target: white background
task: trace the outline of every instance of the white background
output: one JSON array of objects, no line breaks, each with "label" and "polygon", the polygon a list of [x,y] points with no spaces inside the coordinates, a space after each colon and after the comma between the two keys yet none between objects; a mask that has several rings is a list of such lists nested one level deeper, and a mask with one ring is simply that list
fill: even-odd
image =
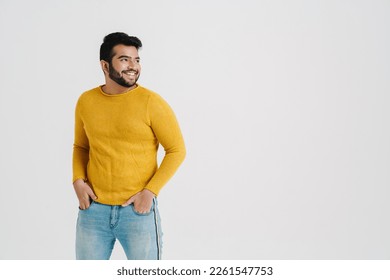
[{"label": "white background", "polygon": [[[390,172],[390,95],[390,1],[353,1],[281,1],[209,1],[99,1],[95,0],[33,1],[0,0],[0,178],[1,190],[0,259],[73,259],[77,201],[71,182],[71,161],[73,138],[74,106],[81,92],[104,83],[98,53],[103,37],[111,32],[122,31],[139,37],[144,45],[141,54],[143,69],[139,83],[163,96],[173,108],[180,122],[187,146],[187,158],[175,176],[161,192],[159,200],[164,232],[164,259],[390,259]],[[112,259],[124,259],[122,249],[117,246]]]}]

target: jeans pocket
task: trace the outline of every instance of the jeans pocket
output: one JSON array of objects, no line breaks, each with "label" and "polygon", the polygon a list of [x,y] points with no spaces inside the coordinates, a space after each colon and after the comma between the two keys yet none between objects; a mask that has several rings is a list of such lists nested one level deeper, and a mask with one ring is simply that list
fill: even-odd
[{"label": "jeans pocket", "polygon": [[148,211],[150,212],[144,213],[140,213],[136,211],[133,203],[131,204],[130,205],[132,210],[136,215],[141,216],[148,216],[152,214],[154,207],[154,202],[152,205],[150,210]]},{"label": "jeans pocket", "polygon": [[78,209],[81,211],[85,211],[89,209],[90,209],[90,208],[94,202],[92,199],[90,202],[90,206],[89,204],[88,208],[85,209],[81,209],[79,205]]}]

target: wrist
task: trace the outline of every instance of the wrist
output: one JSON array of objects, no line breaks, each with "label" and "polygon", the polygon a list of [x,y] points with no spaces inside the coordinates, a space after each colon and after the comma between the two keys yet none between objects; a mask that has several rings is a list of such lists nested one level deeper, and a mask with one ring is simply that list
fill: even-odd
[{"label": "wrist", "polygon": [[144,188],[143,191],[143,193],[153,198],[157,196],[153,193],[153,192],[148,189]]},{"label": "wrist", "polygon": [[73,186],[76,186],[85,184],[86,180],[84,179],[78,179],[73,182]]}]

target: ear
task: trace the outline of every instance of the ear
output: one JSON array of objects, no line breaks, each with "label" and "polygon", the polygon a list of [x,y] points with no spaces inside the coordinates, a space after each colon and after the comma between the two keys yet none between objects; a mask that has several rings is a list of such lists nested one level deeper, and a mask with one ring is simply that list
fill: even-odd
[{"label": "ear", "polygon": [[109,63],[104,60],[102,60],[100,61],[101,67],[102,69],[105,74],[108,74],[109,72]]}]

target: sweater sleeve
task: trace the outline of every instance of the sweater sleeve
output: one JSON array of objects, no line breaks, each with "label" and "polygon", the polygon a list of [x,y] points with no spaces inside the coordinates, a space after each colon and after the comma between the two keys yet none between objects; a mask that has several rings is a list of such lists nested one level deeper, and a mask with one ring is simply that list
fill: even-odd
[{"label": "sweater sleeve", "polygon": [[87,166],[89,159],[89,143],[84,127],[80,112],[80,101],[78,101],[76,106],[75,115],[75,129],[74,134],[73,157],[73,182],[79,179],[87,180]]},{"label": "sweater sleeve", "polygon": [[158,195],[158,194],[162,188],[174,174],[185,158],[186,152],[185,145],[179,125],[173,111],[167,103],[158,95],[152,95],[149,100],[148,107],[148,111],[151,127],[158,141],[163,147],[165,151],[165,155],[157,171],[145,187],[147,189]]}]

